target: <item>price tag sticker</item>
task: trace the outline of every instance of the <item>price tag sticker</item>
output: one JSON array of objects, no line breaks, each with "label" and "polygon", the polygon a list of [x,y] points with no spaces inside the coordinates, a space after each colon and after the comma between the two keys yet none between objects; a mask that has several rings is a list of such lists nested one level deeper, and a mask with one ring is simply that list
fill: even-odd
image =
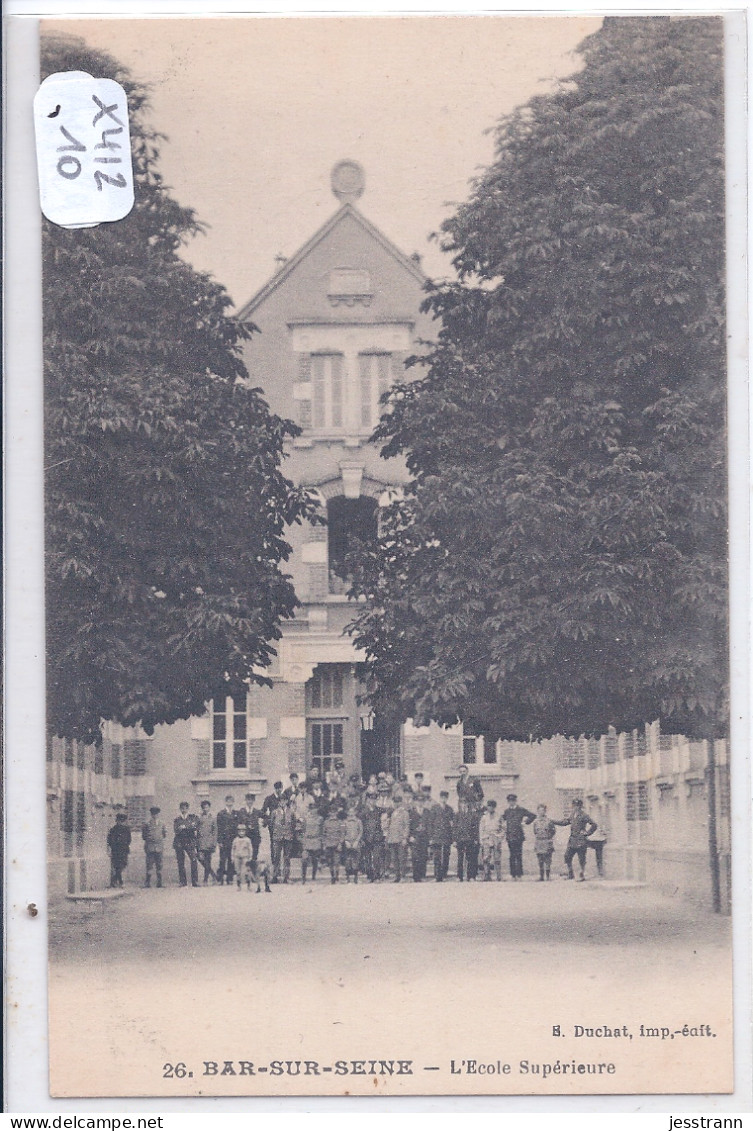
[{"label": "price tag sticker", "polygon": [[68,228],[88,227],[121,219],[129,213],[135,202],[127,98],[122,86],[113,80],[93,77],[85,72],[72,71],[53,74],[43,81],[34,98],[34,118],[42,213],[53,223]]}]

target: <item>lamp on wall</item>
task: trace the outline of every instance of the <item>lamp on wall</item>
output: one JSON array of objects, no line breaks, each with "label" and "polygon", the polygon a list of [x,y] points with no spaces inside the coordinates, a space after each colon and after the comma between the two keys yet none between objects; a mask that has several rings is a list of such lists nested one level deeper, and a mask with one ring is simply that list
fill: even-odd
[{"label": "lamp on wall", "polygon": [[362,731],[372,731],[374,726],[374,721],[375,717],[373,712],[370,708],[367,713],[360,714],[360,727]]}]

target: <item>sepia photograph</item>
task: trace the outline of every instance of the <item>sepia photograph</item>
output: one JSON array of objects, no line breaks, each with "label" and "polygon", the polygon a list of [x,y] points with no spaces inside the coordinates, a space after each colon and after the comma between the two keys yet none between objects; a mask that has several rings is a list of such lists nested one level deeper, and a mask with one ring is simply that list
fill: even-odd
[{"label": "sepia photograph", "polygon": [[730,744],[724,15],[267,17],[43,20],[40,31],[40,82],[36,111],[40,168],[61,211],[43,221],[46,710],[50,1093],[53,1097],[722,1095],[734,1091],[731,806],[739,754]]}]

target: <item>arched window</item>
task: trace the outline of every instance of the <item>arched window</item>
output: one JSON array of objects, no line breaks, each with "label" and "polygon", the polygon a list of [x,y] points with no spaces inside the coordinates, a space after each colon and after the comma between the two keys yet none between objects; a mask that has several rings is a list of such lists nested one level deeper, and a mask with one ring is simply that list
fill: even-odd
[{"label": "arched window", "polygon": [[369,497],[361,496],[354,499],[338,496],[328,501],[327,509],[329,581],[329,592],[335,594],[345,594],[350,585],[347,569],[347,555],[359,545],[372,545],[376,543],[377,535],[377,502]]}]

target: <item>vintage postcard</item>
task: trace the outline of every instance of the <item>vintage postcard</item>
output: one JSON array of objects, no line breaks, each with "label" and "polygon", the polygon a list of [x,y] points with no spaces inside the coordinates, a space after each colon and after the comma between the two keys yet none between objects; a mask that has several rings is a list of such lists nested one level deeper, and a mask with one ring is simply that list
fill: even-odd
[{"label": "vintage postcard", "polygon": [[246,18],[43,20],[40,31],[41,89],[35,108],[41,180],[56,213],[43,224],[44,309],[50,1092],[55,1097],[722,1094],[734,1090],[730,799],[737,766],[729,729],[724,96],[725,16],[569,16]]}]

